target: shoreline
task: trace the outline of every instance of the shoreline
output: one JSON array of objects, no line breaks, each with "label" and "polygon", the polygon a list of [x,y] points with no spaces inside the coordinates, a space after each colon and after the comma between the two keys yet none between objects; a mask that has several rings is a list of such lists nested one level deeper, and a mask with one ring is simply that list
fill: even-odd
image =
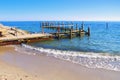
[{"label": "shoreline", "polygon": [[[7,63],[11,65],[10,68],[8,64],[8,68],[9,68],[8,72],[10,71],[12,74],[11,68],[21,68],[19,69],[21,70],[15,69],[17,71],[15,72],[24,71],[31,74],[33,75],[31,76],[35,75],[37,76],[37,78],[37,80],[42,80],[40,79],[45,80],[119,80],[120,77],[119,76],[120,72],[113,71],[102,69],[97,69],[87,68],[82,66],[78,64],[72,63],[71,62],[58,59],[55,58],[50,56],[47,56],[43,54],[38,54],[35,52],[31,54],[29,50],[21,49],[19,50],[22,52],[18,52],[14,50],[14,47],[12,50],[10,49],[11,51],[8,50],[3,53],[5,54],[0,55],[0,61],[4,62],[2,63]],[[34,77],[32,78],[34,79],[27,79],[30,80],[35,80],[34,78],[36,78],[36,77]],[[16,75],[11,75],[11,77],[16,77]],[[3,64],[0,65],[4,66]],[[15,79],[14,79],[12,80],[17,80]],[[25,77],[24,75],[23,78]],[[19,47],[18,45],[17,47]],[[25,51],[26,53],[24,53]],[[1,71],[1,67],[0,69]],[[7,73],[6,75],[8,75]],[[28,75],[30,76],[32,75]],[[27,80],[26,78],[25,80]]]},{"label": "shoreline", "polygon": [[24,44],[22,44],[21,47],[25,49],[23,50],[27,50],[31,52],[30,53],[34,51],[36,51],[38,54],[45,53],[45,55],[54,57],[55,58],[62,60],[68,61],[74,63],[79,64],[86,67],[91,68],[99,68],[103,69],[116,71],[120,71],[120,66],[116,64],[119,64],[120,62],[120,56],[104,55],[102,54],[104,53],[99,53],[99,54],[92,52],[93,53],[89,52],[84,53],[86,52],[69,51],[61,50],[54,49],[50,49],[39,47],[32,46]]}]

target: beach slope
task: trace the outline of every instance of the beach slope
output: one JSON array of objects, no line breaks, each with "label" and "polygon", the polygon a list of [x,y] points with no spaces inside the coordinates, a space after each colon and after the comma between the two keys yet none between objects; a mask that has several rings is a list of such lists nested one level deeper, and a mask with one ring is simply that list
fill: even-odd
[{"label": "beach slope", "polygon": [[75,64],[71,62],[57,59],[56,58],[44,55],[44,53],[42,54],[40,54],[40,52],[33,51],[23,48],[17,47],[16,52],[13,48],[13,51],[11,51],[8,49],[4,52],[5,53],[0,55],[0,76],[1,80],[4,76],[4,78],[7,78],[7,80],[37,80],[35,79],[42,80],[119,80],[120,78],[119,73],[120,75],[120,72],[107,70],[103,69],[95,69],[87,68],[78,64]]}]

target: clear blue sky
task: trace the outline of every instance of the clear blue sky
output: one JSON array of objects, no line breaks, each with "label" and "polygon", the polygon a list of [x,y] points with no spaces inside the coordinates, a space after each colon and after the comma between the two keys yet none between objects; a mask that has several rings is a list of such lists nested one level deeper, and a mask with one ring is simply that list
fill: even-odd
[{"label": "clear blue sky", "polygon": [[92,21],[96,20],[101,21],[120,21],[120,0],[0,0],[0,20],[3,21],[13,21],[17,20],[18,21],[27,20],[31,21],[38,20],[77,20],[81,21],[83,20]]}]

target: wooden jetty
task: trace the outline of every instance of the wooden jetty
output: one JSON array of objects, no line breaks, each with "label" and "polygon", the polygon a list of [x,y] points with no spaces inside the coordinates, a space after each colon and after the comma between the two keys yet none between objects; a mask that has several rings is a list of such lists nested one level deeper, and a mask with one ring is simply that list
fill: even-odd
[{"label": "wooden jetty", "polygon": [[[80,37],[84,35],[90,36],[90,30],[89,26],[87,31],[85,31],[83,27],[84,27],[84,24],[82,23],[81,27],[78,27],[78,24],[76,24],[76,28],[75,28],[73,23],[71,22],[70,24],[58,23],[57,24],[46,22],[48,23],[42,23],[41,29],[42,27],[42,33],[30,34],[30,33],[23,30],[19,30],[21,29],[7,27],[0,24],[0,46],[4,45],[19,44],[24,43],[28,43],[40,41],[47,40],[59,39],[66,38],[70,38],[70,39],[74,37],[78,37],[78,36]],[[56,30],[56,32],[44,33],[44,30],[45,28],[54,29]]]},{"label": "wooden jetty", "polygon": [[0,46],[3,45],[17,44],[26,43],[36,42],[39,41],[48,40],[52,39],[51,40],[53,39],[52,35],[48,34],[42,34],[38,33],[40,34],[30,34],[18,36],[16,37],[17,36],[11,37],[6,37],[0,38]]},{"label": "wooden jetty", "polygon": [[[84,30],[84,23],[82,23],[80,28],[78,30],[78,24],[76,24],[76,28],[73,28],[74,26],[72,22],[69,24],[62,24],[64,23],[60,24],[60,23],[57,25],[53,23],[52,24],[53,25],[48,25],[52,23],[46,22],[48,23],[42,23],[42,31],[44,34],[44,29],[46,28],[50,29],[54,29],[57,31],[55,32],[50,32],[50,34],[52,34],[54,38],[59,39],[66,38],[70,38],[70,39],[74,37],[80,36],[80,37],[84,35],[90,36],[90,30],[89,26],[87,31]],[[66,28],[66,26],[67,26],[67,27]]]},{"label": "wooden jetty", "polygon": [[53,38],[51,34],[42,34],[44,33],[31,34],[23,30],[18,29],[14,28],[7,27],[2,25],[0,25],[0,30],[1,34],[0,35],[1,35],[0,40],[0,46],[6,45],[19,44],[24,43],[28,43],[40,41],[47,40],[52,40]]}]

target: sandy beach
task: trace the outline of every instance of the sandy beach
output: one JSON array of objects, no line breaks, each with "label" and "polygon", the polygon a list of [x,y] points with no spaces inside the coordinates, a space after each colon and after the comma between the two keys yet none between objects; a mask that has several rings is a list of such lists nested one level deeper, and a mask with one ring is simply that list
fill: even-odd
[{"label": "sandy beach", "polygon": [[[77,64],[75,64],[71,62],[66,61],[57,59],[49,56],[43,55],[45,54],[39,54],[38,56],[37,52],[30,53],[31,51],[23,49],[19,47],[17,47],[18,51],[15,50],[14,46],[6,46],[4,47],[0,47],[0,80],[119,80],[120,78],[119,73],[120,75],[120,72],[107,70],[101,69],[92,69],[81,66]],[[24,51],[21,51],[22,50]]]},{"label": "sandy beach", "polygon": [[[32,75],[26,72],[20,68],[8,63],[7,63],[0,58],[0,80],[43,80],[39,78],[39,79],[35,76],[37,75]],[[12,46],[0,46],[0,56],[4,55],[6,52],[13,53],[14,51],[14,47]]]}]

